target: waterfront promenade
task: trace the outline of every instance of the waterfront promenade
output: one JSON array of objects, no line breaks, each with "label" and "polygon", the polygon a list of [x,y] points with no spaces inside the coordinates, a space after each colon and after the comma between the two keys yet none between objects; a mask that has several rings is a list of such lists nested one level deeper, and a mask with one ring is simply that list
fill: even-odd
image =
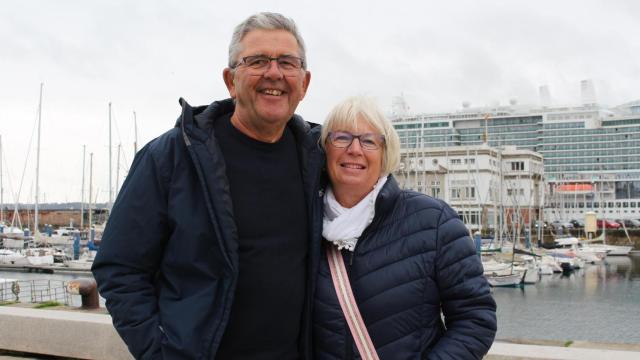
[{"label": "waterfront promenade", "polygon": [[[0,360],[37,359],[39,354],[66,358],[123,360],[132,358],[111,324],[111,319],[103,308],[89,311],[68,307],[50,310],[18,306],[0,306],[0,343],[0,349],[19,353],[0,354]],[[486,359],[498,360],[509,359],[551,359],[556,360],[597,359],[640,360],[640,345],[600,344],[585,342],[578,342],[567,344],[548,342],[534,344],[501,341],[494,343]]]}]

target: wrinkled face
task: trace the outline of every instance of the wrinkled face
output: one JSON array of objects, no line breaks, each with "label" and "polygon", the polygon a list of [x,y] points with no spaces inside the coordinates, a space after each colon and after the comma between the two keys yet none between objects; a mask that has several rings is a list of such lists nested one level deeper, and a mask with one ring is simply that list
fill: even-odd
[{"label": "wrinkled face", "polygon": [[[345,190],[354,192],[367,194],[373,187],[381,175],[384,146],[376,150],[363,149],[359,140],[354,138],[352,144],[345,148],[334,147],[328,139],[326,144],[327,170],[333,187],[336,191]],[[332,132],[341,131],[348,132],[354,135],[359,135],[369,133],[380,135],[380,133],[364,119],[360,117],[357,120],[357,129],[331,129]]]},{"label": "wrinkled face", "polygon": [[[231,97],[236,100],[236,107],[235,114],[242,121],[256,130],[268,126],[284,126],[293,114],[299,102],[304,98],[310,79],[310,73],[302,69],[292,74],[285,76],[279,68],[276,61],[271,61],[268,68],[260,71],[241,65],[232,70],[228,68],[224,71],[224,79]],[[241,42],[242,47],[236,62],[247,56],[264,55],[274,58],[285,55],[300,57],[299,48],[295,37],[286,30],[254,30],[246,35]]]}]

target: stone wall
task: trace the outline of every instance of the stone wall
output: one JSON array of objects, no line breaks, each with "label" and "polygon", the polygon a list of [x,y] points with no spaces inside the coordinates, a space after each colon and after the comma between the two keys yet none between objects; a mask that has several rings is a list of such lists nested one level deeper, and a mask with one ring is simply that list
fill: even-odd
[{"label": "stone wall", "polygon": [[133,358],[113,327],[111,317],[107,314],[76,310],[70,311],[37,309],[8,306],[0,306],[0,349],[37,354],[50,355],[67,358],[90,359],[129,360]]}]

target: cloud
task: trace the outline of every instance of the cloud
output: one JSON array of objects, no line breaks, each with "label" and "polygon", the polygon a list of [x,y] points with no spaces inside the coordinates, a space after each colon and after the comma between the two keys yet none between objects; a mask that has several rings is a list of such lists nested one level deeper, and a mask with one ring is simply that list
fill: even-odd
[{"label": "cloud", "polygon": [[[221,4],[208,1],[111,1],[91,2],[71,0],[57,2],[26,0],[0,10],[0,108],[0,129],[13,183],[18,183],[35,117],[40,81],[45,83],[43,122],[41,187],[48,200],[80,199],[82,144],[94,155],[95,179],[103,202],[105,198],[108,145],[107,104],[111,101],[119,133],[113,145],[121,142],[130,162],[133,139],[133,110],[138,113],[139,143],[145,143],[171,127],[179,113],[177,99],[184,96],[191,104],[204,104],[228,96],[220,75],[226,65],[228,44],[235,25],[256,11],[279,11],[296,20],[306,40],[312,77],[311,87],[298,112],[311,121],[322,122],[330,108],[342,98],[355,94],[369,94],[389,110],[392,98],[403,93],[412,110],[422,112],[458,110],[465,99],[475,106],[517,98],[519,103],[537,103],[537,86],[547,83],[556,102],[573,103],[579,100],[580,79],[595,79],[597,96],[612,105],[640,98],[640,45],[635,34],[640,33],[640,3],[633,1],[480,1],[426,2],[404,1],[339,1],[307,2],[284,0],[269,3],[254,1]],[[24,184],[32,184],[35,165],[31,157]],[[22,201],[30,193],[24,188]]]}]

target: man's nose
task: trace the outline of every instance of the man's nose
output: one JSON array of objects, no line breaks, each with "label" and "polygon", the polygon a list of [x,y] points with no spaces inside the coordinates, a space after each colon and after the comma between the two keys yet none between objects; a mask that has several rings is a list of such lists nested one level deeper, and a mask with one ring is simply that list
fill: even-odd
[{"label": "man's nose", "polygon": [[283,74],[279,67],[277,60],[273,59],[271,60],[270,60],[269,64],[264,74],[264,77],[271,79],[279,79],[283,77]]}]

